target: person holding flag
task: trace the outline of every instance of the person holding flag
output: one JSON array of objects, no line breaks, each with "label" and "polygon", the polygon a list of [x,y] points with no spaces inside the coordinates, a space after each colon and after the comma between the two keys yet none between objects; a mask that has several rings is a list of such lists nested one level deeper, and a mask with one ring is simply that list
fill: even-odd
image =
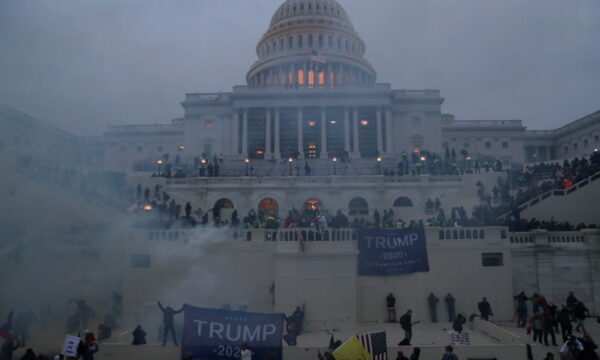
[{"label": "person holding flag", "polygon": [[331,353],[336,360],[387,360],[387,348],[386,335],[385,331],[376,331],[353,336],[347,340]]}]

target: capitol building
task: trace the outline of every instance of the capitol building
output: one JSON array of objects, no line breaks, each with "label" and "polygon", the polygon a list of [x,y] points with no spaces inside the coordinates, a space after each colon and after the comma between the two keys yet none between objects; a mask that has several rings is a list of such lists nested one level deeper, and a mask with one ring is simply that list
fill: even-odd
[{"label": "capitol building", "polygon": [[[350,222],[373,222],[375,215],[389,212],[392,222],[426,221],[442,211],[449,216],[459,208],[470,214],[486,206],[493,208],[504,205],[491,189],[510,182],[510,197],[527,190],[513,183],[506,169],[520,170],[539,164],[591,157],[600,147],[600,110],[553,130],[531,130],[519,119],[465,120],[443,111],[444,98],[438,89],[392,89],[367,60],[372,56],[344,8],[335,0],[286,0],[274,13],[266,31],[256,46],[257,60],[249,66],[245,85],[234,86],[230,92],[184,94],[182,116],[164,124],[111,126],[100,136],[78,137],[9,107],[0,106],[0,159],[5,170],[0,175],[7,196],[1,204],[0,230],[12,241],[0,249],[0,282],[15,291],[0,298],[0,311],[37,298],[16,284],[11,274],[31,275],[27,282],[42,293],[59,291],[57,309],[69,295],[87,299],[95,308],[108,308],[112,290],[123,294],[123,321],[130,326],[156,316],[156,298],[175,307],[184,302],[206,307],[237,309],[268,313],[291,313],[297,305],[306,304],[305,330],[315,333],[367,326],[381,326],[387,315],[383,300],[392,291],[396,296],[399,315],[409,308],[415,311],[415,319],[428,323],[426,298],[433,292],[440,298],[451,292],[457,299],[457,312],[472,314],[484,296],[492,301],[496,321],[510,323],[514,314],[512,296],[521,292],[543,294],[547,300],[560,305],[571,290],[596,314],[600,309],[600,229],[583,226],[573,231],[546,230],[512,231],[509,227],[478,225],[428,226],[424,229],[429,259],[429,271],[397,276],[359,276],[357,228],[346,226],[328,229],[275,227],[232,226],[228,220],[213,226],[199,226],[202,215],[189,224],[161,227],[149,221],[166,196],[183,210],[187,204],[194,210],[226,220],[252,213],[283,219],[294,209],[346,215]],[[517,209],[523,219],[552,220],[574,224],[600,224],[597,208],[600,197],[600,172],[591,172],[567,188],[545,190],[525,201]],[[503,328],[474,319],[475,347],[462,349],[461,358],[523,359],[526,340]],[[418,171],[406,161],[426,164],[430,155],[454,167],[455,171]],[[315,357],[320,347],[307,341],[302,348],[285,347],[285,359]],[[433,354],[447,344],[426,340],[424,353]],[[46,264],[42,272],[17,259],[27,258]],[[102,185],[107,178],[128,192],[116,192]],[[103,269],[102,277],[90,282],[89,269]],[[208,166],[219,165],[219,171],[208,176]],[[36,218],[35,226],[21,225],[29,218]],[[106,344],[117,355],[122,347]],[[434,210],[427,204],[437,199],[439,203]]]}]

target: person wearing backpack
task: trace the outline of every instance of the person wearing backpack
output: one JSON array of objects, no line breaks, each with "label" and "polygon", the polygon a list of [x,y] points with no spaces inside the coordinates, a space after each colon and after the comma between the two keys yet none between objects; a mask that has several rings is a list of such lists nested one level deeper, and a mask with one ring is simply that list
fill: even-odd
[{"label": "person wearing backpack", "polygon": [[451,347],[449,344],[445,349],[446,350],[441,360],[459,360],[455,353],[454,354],[452,345]]}]

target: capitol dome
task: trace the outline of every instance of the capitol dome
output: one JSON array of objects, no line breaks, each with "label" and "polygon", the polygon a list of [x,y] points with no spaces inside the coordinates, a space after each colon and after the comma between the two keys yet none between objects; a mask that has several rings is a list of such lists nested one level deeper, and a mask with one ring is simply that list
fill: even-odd
[{"label": "capitol dome", "polygon": [[349,17],[341,5],[335,0],[288,0],[277,9],[271,20],[269,28],[257,45],[256,49],[259,60],[252,65],[247,75],[248,84],[255,87],[266,86],[317,87],[375,83],[376,74],[373,68],[364,58],[366,46],[355,30]]}]

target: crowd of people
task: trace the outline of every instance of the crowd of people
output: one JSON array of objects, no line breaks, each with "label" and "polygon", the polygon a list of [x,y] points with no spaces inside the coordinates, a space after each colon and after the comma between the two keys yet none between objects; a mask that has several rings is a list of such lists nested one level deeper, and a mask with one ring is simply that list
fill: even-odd
[{"label": "crowd of people", "polygon": [[[517,327],[527,327],[527,334],[533,334],[533,341],[548,346],[559,346],[557,342],[557,334],[561,335],[563,344],[559,349],[565,358],[571,360],[597,360],[598,356],[595,351],[597,346],[585,327],[585,320],[591,315],[583,302],[578,299],[571,290],[561,306],[548,302],[543,295],[534,292],[532,296],[527,296],[524,291],[513,297],[516,302]],[[527,302],[531,302],[532,316],[528,316]],[[579,338],[575,336],[574,331],[583,335]]]}]

